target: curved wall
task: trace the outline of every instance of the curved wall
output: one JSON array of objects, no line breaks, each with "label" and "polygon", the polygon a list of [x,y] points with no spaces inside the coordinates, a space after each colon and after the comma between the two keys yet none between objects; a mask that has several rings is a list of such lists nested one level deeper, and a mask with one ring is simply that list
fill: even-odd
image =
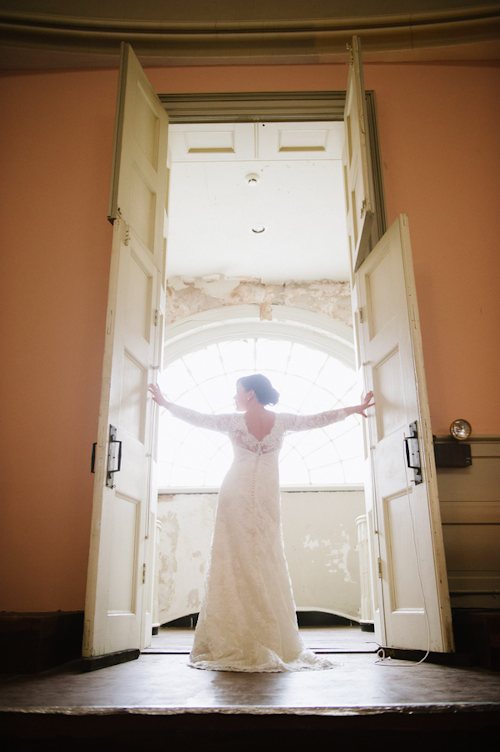
[{"label": "curved wall", "polygon": [[[0,127],[2,194],[0,209],[2,304],[3,308],[2,355],[2,517],[0,548],[3,556],[1,609],[27,612],[83,609],[92,501],[91,450],[97,429],[111,239],[111,228],[106,219],[117,80],[117,70],[13,73],[0,78],[2,117]],[[495,397],[500,367],[498,341],[500,257],[498,252],[497,203],[500,145],[499,68],[485,65],[408,65],[365,65],[365,87],[376,90],[381,147],[389,223],[402,211],[409,214],[433,431],[445,434],[452,419],[465,416],[479,434],[500,433],[500,416]],[[347,75],[345,65],[189,67],[149,69],[148,76],[159,93],[344,89]]]},{"label": "curved wall", "polygon": [[0,68],[109,67],[118,65],[121,41],[132,43],[143,65],[254,64],[320,63],[347,61],[346,45],[354,33],[360,36],[369,60],[383,61],[499,58],[500,9],[497,3],[484,1],[479,4],[464,0],[365,0],[353,5],[351,1],[311,0],[306,4],[297,0],[257,0],[251,3],[240,0],[230,0],[209,4],[202,0],[166,2],[152,0],[139,6],[135,3],[91,0],[85,2],[56,0],[43,4],[36,0],[4,0],[0,15],[0,43],[4,48],[0,57]]}]

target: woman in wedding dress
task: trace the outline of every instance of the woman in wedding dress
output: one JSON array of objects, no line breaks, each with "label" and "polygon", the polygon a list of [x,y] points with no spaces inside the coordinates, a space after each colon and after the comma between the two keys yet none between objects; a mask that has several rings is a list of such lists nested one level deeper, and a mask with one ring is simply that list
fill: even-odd
[{"label": "woman in wedding dress", "polygon": [[233,446],[234,460],[220,487],[210,561],[205,584],[205,591],[190,658],[190,666],[202,669],[242,672],[277,672],[332,668],[333,664],[304,647],[299,633],[291,584],[284,552],[281,524],[278,458],[285,433],[322,427],[343,420],[352,413],[366,416],[365,410],[373,404],[371,391],[361,405],[305,416],[268,411],[265,406],[277,404],[279,395],[265,376],[256,374],[238,379],[234,414],[208,415],[175,405],[164,398],[158,385],[150,385],[149,390],[157,404],[167,408],[172,415],[194,425],[228,434]]}]

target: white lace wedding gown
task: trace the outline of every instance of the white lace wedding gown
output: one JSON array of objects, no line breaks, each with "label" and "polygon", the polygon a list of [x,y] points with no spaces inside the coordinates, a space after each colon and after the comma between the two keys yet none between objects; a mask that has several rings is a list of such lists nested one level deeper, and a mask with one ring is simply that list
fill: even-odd
[{"label": "white lace wedding gown", "polygon": [[320,427],[342,420],[347,416],[344,410],[335,410],[309,416],[277,413],[272,430],[260,442],[249,432],[243,412],[227,415],[207,415],[171,404],[169,410],[172,415],[197,426],[228,434],[234,448],[234,460],[221,485],[209,566],[205,583],[205,591],[189,665],[202,669],[242,672],[277,672],[331,668],[333,664],[304,647],[298,629],[291,583],[285,558],[281,525],[278,458],[285,433]]}]

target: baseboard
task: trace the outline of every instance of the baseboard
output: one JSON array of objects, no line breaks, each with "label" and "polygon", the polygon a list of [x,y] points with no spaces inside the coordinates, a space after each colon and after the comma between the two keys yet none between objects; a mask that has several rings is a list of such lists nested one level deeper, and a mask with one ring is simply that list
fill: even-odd
[{"label": "baseboard", "polygon": [[129,649],[127,650],[119,651],[98,656],[94,656],[82,658],[81,663],[81,668],[82,672],[88,672],[101,669],[138,659],[140,656],[141,651],[138,649]]},{"label": "baseboard", "polygon": [[27,674],[40,672],[81,657],[84,617],[84,611],[63,612],[0,612],[0,672],[10,674]]},{"label": "baseboard", "polygon": [[491,671],[500,671],[500,610],[480,609],[459,609],[453,609],[453,628],[456,647],[457,651],[461,651],[473,654],[474,664]]}]

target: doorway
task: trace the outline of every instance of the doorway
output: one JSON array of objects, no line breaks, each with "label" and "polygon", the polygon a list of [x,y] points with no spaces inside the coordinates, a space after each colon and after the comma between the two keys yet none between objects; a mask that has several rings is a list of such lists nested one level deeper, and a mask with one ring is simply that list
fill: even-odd
[{"label": "doorway", "polygon": [[[167,153],[168,117],[130,46],[123,44],[109,217],[114,229],[101,407],[96,457],[96,473],[83,654],[96,655],[147,644],[151,634],[153,532],[157,499],[155,488],[157,449],[155,438],[156,413],[146,396],[146,385],[160,370],[166,275],[165,211],[168,185]],[[376,172],[370,142],[376,130],[367,133],[368,116],[358,39],[354,37],[347,83],[345,114],[348,150],[343,154],[351,281],[356,280],[355,327],[364,382],[378,394],[378,411],[367,443],[366,486],[372,561],[378,554],[377,581],[372,567],[373,592],[379,594],[375,607],[375,622],[386,645],[414,648],[426,644],[439,651],[452,649],[451,620],[432,448],[407,215],[400,215],[377,244],[381,215],[377,210]],[[407,485],[400,447],[410,421],[418,421],[424,482],[417,489]],[[415,548],[397,544],[413,529],[403,502],[417,507]],[[115,469],[113,448],[123,443],[128,459],[125,467]],[[416,597],[415,574],[420,562],[425,569],[420,577],[426,601]],[[366,359],[363,353],[371,348],[372,356]],[[391,343],[391,351],[384,350],[384,344]],[[258,98],[244,95],[246,101]]]},{"label": "doorway", "polygon": [[[247,372],[261,371],[269,375],[282,396],[276,411],[314,413],[359,402],[350,301],[350,268],[345,218],[342,155],[344,136],[342,121],[272,122],[176,124],[169,126],[170,168],[169,232],[167,242],[167,303],[165,315],[164,388],[174,402],[203,411],[232,412],[233,380]],[[296,446],[284,447],[281,464],[282,508],[286,550],[298,610],[332,613],[357,622],[361,619],[360,568],[356,519],[364,514],[362,420],[353,418],[328,430],[298,435]],[[212,432],[189,428],[164,416],[160,421],[158,533],[160,570],[155,576],[155,624],[190,616],[200,602],[213,522],[214,493],[225,472],[213,470],[224,451]],[[204,334],[203,312],[217,313],[223,326]],[[309,335],[295,323],[289,321],[301,313],[310,315]],[[179,339],[178,326],[191,324],[192,336]],[[163,454],[174,456],[173,466],[163,460]],[[235,328],[229,340],[228,326]],[[206,456],[213,450],[213,462]]]}]

